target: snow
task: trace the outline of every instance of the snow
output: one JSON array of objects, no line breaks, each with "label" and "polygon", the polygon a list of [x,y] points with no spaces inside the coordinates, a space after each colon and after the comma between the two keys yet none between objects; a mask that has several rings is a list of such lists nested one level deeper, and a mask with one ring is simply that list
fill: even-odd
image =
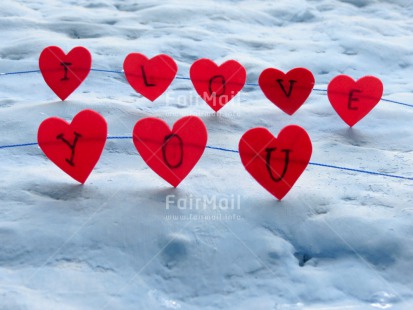
[{"label": "snow", "polygon": [[[36,146],[0,149],[0,309],[372,309],[411,309],[413,302],[413,243],[413,182],[310,165],[288,195],[280,202],[266,192],[243,168],[238,154],[207,149],[198,164],[176,190],[149,169],[138,155],[131,140],[108,140],[101,158],[85,185],[78,184],[52,164]],[[76,46],[85,46],[92,53],[94,69],[121,70],[125,55],[137,51],[150,57],[164,52],[175,59],[179,67],[178,76],[187,77],[190,66],[198,58],[209,58],[219,63],[234,58],[246,67],[249,83],[256,83],[259,75],[265,68],[272,67],[285,71],[295,67],[306,67],[314,73],[317,88],[325,89],[329,81],[338,74],[347,74],[355,78],[373,74],[384,82],[385,98],[413,104],[413,23],[413,3],[409,0],[360,0],[206,1],[150,0],[137,2],[129,0],[15,1],[3,0],[0,10],[0,72],[36,70],[40,53],[45,46],[56,45],[67,51]],[[284,114],[268,101],[258,87],[248,85],[216,115],[196,94],[190,81],[177,79],[154,104],[135,93],[121,74],[91,72],[85,82],[64,102],[60,102],[38,73],[0,76],[0,145],[35,142],[39,123],[53,115],[69,120],[81,110],[91,107],[107,119],[110,136],[130,135],[137,120],[149,116],[160,117],[171,125],[179,118],[191,114],[201,116],[209,131],[208,145],[236,149],[241,135],[250,128],[264,125],[275,135],[287,124],[298,124],[307,130],[313,142],[313,162],[413,177],[412,108],[383,101],[364,119],[351,129],[336,115],[324,93],[313,91],[308,100],[292,117]],[[209,203],[197,208],[189,204],[196,199]]]}]

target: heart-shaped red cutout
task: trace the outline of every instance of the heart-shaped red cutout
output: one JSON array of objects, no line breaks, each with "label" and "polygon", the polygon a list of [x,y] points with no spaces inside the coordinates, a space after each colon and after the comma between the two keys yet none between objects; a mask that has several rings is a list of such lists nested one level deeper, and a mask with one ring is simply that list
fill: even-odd
[{"label": "heart-shaped red cutout", "polygon": [[131,86],[139,93],[148,99],[153,101],[163,94],[172,82],[176,75],[178,68],[174,60],[170,56],[163,54],[158,55],[150,59],[143,55],[138,53],[131,53],[125,58],[123,66],[126,78]]},{"label": "heart-shaped red cutout", "polygon": [[148,166],[155,172],[174,187],[178,186],[182,180],[186,177],[196,164],[202,155],[206,146],[207,140],[207,130],[201,119],[195,116],[188,116],[180,119],[174,124],[172,129],[161,119],[150,117],[139,120],[136,124],[133,130],[133,142],[139,153]]},{"label": "heart-shaped red cutout", "polygon": [[246,70],[241,64],[234,60],[229,60],[218,66],[212,61],[208,59],[199,59],[193,63],[190,69],[190,77],[195,89],[201,98],[216,112],[219,110],[236,95],[243,87],[246,81]]},{"label": "heart-shaped red cutout", "polygon": [[76,115],[70,124],[64,120],[56,117],[52,117],[45,120],[40,124],[38,131],[38,144],[47,157],[61,169],[74,179],[83,184],[89,176],[100,157],[104,147],[107,136],[107,124],[104,118],[96,112],[91,110],[83,110]]},{"label": "heart-shaped red cutout", "polygon": [[382,97],[383,91],[383,85],[379,78],[372,76],[365,76],[356,81],[355,81],[350,77],[346,75],[338,75],[329,83],[327,91],[329,100],[331,104],[340,117],[351,127],[363,118],[375,107]]},{"label": "heart-shaped red cutout", "polygon": [[90,53],[85,47],[75,47],[66,55],[58,46],[49,46],[44,49],[41,54],[39,60],[39,67],[44,79],[47,84],[61,100],[65,100],[85,79],[88,75],[91,68],[92,58]]},{"label": "heart-shaped red cutout", "polygon": [[242,163],[255,180],[273,195],[280,200],[287,194],[307,166],[310,160],[312,152],[312,143],[306,131],[300,127],[293,124],[282,129],[277,138],[275,137],[265,128],[260,127],[249,130],[243,135],[239,143],[239,151]]},{"label": "heart-shaped red cutout", "polygon": [[314,86],[315,80],[313,74],[308,69],[302,68],[294,68],[285,74],[281,71],[273,68],[268,68],[262,72],[259,78],[259,84],[263,92],[268,99],[286,113],[290,115],[294,114],[308,98]]}]

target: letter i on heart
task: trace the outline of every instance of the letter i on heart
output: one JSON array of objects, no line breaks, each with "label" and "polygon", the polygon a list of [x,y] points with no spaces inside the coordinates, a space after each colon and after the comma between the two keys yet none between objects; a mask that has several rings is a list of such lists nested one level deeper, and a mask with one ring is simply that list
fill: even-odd
[{"label": "letter i on heart", "polygon": [[46,83],[63,102],[72,92],[78,88],[88,75],[91,69],[92,58],[90,53],[85,47],[75,47],[66,55],[58,46],[49,46],[42,51],[39,60],[39,68]]},{"label": "letter i on heart", "polygon": [[77,181],[83,184],[89,176],[100,157],[104,147],[107,137],[107,124],[104,118],[96,112],[91,110],[83,110],[76,115],[70,124],[61,118],[53,117],[44,120],[40,125],[38,131],[38,144],[46,156],[62,170]]}]

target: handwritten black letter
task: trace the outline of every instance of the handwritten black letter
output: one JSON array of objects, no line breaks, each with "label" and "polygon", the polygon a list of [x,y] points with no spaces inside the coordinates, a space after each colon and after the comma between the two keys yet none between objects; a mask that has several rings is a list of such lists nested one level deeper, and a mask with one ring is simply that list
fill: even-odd
[{"label": "handwritten black letter", "polygon": [[71,155],[70,159],[65,159],[68,164],[72,166],[75,166],[74,160],[76,144],[77,144],[79,138],[82,137],[81,134],[75,132],[73,133],[75,137],[72,145],[70,142],[63,137],[63,134],[59,134],[56,138],[59,140],[61,140],[67,145],[68,145],[71,150]]},{"label": "handwritten black letter", "polygon": [[266,148],[265,150],[267,154],[266,155],[266,167],[271,179],[275,182],[277,182],[281,181],[284,177],[287,171],[288,166],[289,162],[289,155],[291,151],[292,150],[286,149],[282,149],[281,151],[285,153],[284,169],[280,177],[276,178],[273,175],[270,160],[271,162],[271,156],[272,152],[276,150],[276,148]]},{"label": "handwritten black letter", "polygon": [[[183,142],[180,136],[176,134],[170,134],[166,136],[165,136],[163,145],[162,146],[162,153],[165,164],[170,168],[177,168],[181,166],[183,161]],[[179,144],[180,153],[180,157],[179,161],[175,164],[174,165],[169,162],[166,155],[166,147],[168,143],[170,143],[173,138],[177,139]]]}]

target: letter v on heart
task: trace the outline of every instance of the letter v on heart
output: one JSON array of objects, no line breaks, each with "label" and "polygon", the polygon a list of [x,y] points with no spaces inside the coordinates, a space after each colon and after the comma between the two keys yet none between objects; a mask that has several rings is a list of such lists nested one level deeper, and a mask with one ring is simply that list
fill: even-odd
[{"label": "letter v on heart", "polygon": [[268,68],[262,72],[259,78],[259,84],[264,94],[269,100],[286,113],[290,115],[294,114],[303,104],[309,96],[314,86],[315,82],[314,76],[308,69],[302,68],[295,68],[286,73],[274,68]]}]

